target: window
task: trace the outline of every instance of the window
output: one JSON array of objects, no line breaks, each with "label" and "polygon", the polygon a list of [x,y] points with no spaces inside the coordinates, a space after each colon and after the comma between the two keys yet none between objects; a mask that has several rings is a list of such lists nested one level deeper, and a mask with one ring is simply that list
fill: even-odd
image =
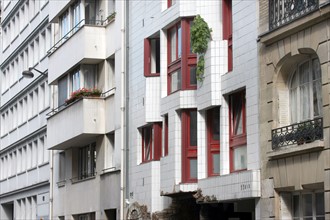
[{"label": "window", "polygon": [[62,181],[65,180],[65,151],[63,151],[59,153],[59,174],[58,181]]},{"label": "window", "polygon": [[196,70],[196,63],[197,61],[196,54],[193,54],[190,45],[190,28],[192,24],[192,19],[184,19],[178,23],[168,30],[168,95],[178,90],[197,89]]},{"label": "window", "polygon": [[80,1],[78,1],[73,5],[72,10],[72,27],[76,28],[73,30],[76,31],[77,31],[79,27],[78,26],[78,25],[81,20],[80,13],[81,15],[80,8]]},{"label": "window", "polygon": [[66,99],[67,99],[68,93],[67,83],[68,79],[67,81],[67,76],[64,77],[58,80],[58,106],[60,106],[64,104]]},{"label": "window", "polygon": [[79,149],[78,160],[78,178],[79,180],[94,176],[95,176],[96,168],[96,143],[93,143]]},{"label": "window", "polygon": [[80,87],[80,70],[79,69],[75,70],[72,74],[71,72],[71,88],[72,88],[71,90],[72,92],[78,90]]},{"label": "window", "polygon": [[299,193],[282,193],[281,196],[283,201],[282,204],[284,210],[288,210],[289,212],[284,214],[286,215],[291,214],[291,216],[283,216],[295,220],[304,220],[308,219],[312,220],[324,220],[325,218],[324,193],[322,192],[309,193],[305,192]]},{"label": "window", "polygon": [[104,167],[105,169],[114,168],[115,166],[115,134],[114,132],[106,135],[106,141],[107,139],[105,150],[104,157],[105,155],[104,162],[105,162]]},{"label": "window", "polygon": [[148,38],[144,40],[144,76],[159,76],[160,72],[160,40],[159,36],[157,36],[153,38]]},{"label": "window", "polygon": [[207,141],[208,147],[207,145],[208,156],[207,154],[208,160],[208,175],[210,176],[219,175],[220,171],[220,109],[218,106],[207,111]]},{"label": "window", "polygon": [[68,11],[66,11],[60,18],[60,29],[61,37],[62,37],[66,36],[69,31],[69,18]]},{"label": "window", "polygon": [[169,134],[168,125],[168,115],[165,115],[164,118],[164,156],[167,156],[168,154],[168,138]]},{"label": "window", "polygon": [[162,142],[161,144],[162,136],[162,123],[153,123],[153,124],[142,128],[141,130],[142,138],[142,162],[146,162],[154,160],[159,160],[161,155],[161,150]]},{"label": "window", "polygon": [[176,0],[167,0],[167,4],[168,8],[175,4],[176,2]]},{"label": "window", "polygon": [[229,102],[230,110],[229,108],[230,124],[230,143],[231,171],[236,171],[243,170],[247,168],[247,153],[246,130],[246,124],[245,101],[245,91],[241,91],[236,93],[229,96]]},{"label": "window", "polygon": [[110,15],[115,12],[116,2],[116,0],[108,0],[108,15]]},{"label": "window", "polygon": [[223,23],[223,39],[228,41],[228,72],[233,70],[233,56],[232,37],[232,0],[223,0],[222,3],[223,3],[222,7]]},{"label": "window", "polygon": [[185,182],[196,182],[197,180],[197,110],[193,109],[195,110],[184,110],[181,115],[182,127],[182,157],[183,155],[182,164],[182,181]]},{"label": "window", "polygon": [[93,212],[94,213],[89,213],[76,215],[72,216],[74,217],[74,220],[95,220],[95,213]]},{"label": "window", "polygon": [[310,59],[299,64],[297,68],[294,72],[292,76],[290,87],[290,100],[291,118],[291,122],[295,123],[322,116],[322,88],[320,64],[318,58],[313,58],[315,59]]}]

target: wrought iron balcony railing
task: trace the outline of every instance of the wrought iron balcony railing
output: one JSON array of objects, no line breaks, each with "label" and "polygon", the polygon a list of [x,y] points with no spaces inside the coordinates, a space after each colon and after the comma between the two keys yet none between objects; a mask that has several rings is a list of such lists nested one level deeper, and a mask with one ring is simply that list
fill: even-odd
[{"label": "wrought iron balcony railing", "polygon": [[278,148],[294,144],[300,144],[312,142],[316,140],[324,139],[323,138],[323,119],[321,118],[318,118],[311,120],[300,123],[298,123],[283,127],[275,129],[272,130],[272,149],[278,149]]},{"label": "wrought iron balcony railing", "polygon": [[318,0],[269,0],[269,29],[272,30],[285,24],[286,24],[315,10],[318,8]]}]

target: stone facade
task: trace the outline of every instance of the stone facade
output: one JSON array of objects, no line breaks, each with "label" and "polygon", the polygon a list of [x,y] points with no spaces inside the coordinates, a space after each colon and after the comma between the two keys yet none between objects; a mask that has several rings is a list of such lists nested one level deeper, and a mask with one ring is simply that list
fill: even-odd
[{"label": "stone facade", "polygon": [[[288,204],[292,195],[298,194],[324,192],[325,219],[330,219],[329,165],[329,128],[330,124],[329,97],[329,35],[329,5],[319,1],[320,8],[305,15],[277,29],[269,31],[267,27],[269,19],[268,14],[268,1],[260,1],[260,39],[259,44],[260,82],[260,131],[260,149],[262,161],[261,174],[262,184],[261,219],[281,219],[292,218],[293,214]],[[315,141],[295,144],[280,148],[272,149],[272,129],[291,125],[290,118],[294,117],[290,112],[294,107],[290,98],[290,83],[293,75],[299,65],[309,59],[318,59],[322,77],[322,83],[323,138]],[[303,106],[296,106],[299,109]]]}]

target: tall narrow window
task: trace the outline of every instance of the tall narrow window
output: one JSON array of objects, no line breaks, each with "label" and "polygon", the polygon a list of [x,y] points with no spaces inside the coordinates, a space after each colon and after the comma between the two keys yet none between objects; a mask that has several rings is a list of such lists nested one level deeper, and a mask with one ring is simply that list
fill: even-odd
[{"label": "tall narrow window", "polygon": [[229,96],[230,111],[229,116],[230,114],[230,143],[231,165],[231,171],[236,171],[243,170],[247,168],[247,152],[246,129],[246,124],[245,95],[245,91],[241,91],[236,93]]},{"label": "tall narrow window", "polygon": [[169,151],[168,147],[169,149],[168,142],[169,133],[168,126],[168,115],[165,115],[164,118],[164,156],[167,156],[168,154],[168,149]]},{"label": "tall narrow window", "polygon": [[65,12],[64,12],[62,16],[60,18],[60,25],[61,37],[62,37],[66,36],[69,31],[69,20],[68,11],[67,11]]},{"label": "tall narrow window", "polygon": [[168,8],[175,4],[176,0],[167,0],[167,4]]},{"label": "tall narrow window", "polygon": [[182,158],[183,156],[182,163],[182,181],[185,182],[196,182],[197,180],[197,110],[187,110],[183,111],[181,116],[182,126]]},{"label": "tall narrow window", "polygon": [[67,81],[68,81],[66,76],[58,80],[58,106],[60,106],[64,104],[66,99],[67,99],[68,94]]},{"label": "tall narrow window", "polygon": [[81,20],[80,13],[81,15],[80,8],[80,1],[78,1],[73,5],[72,10],[72,27],[74,27],[74,31],[76,31],[80,28],[79,27],[78,25]]},{"label": "tall narrow window", "polygon": [[80,71],[79,69],[75,71],[71,74],[71,87],[72,89],[71,88],[72,92],[73,92],[79,89],[80,87]]},{"label": "tall narrow window", "polygon": [[233,67],[233,53],[232,30],[232,0],[223,0],[222,2],[223,4],[222,5],[223,31],[223,39],[228,41],[228,71],[232,71]]},{"label": "tall narrow window", "polygon": [[310,59],[299,64],[297,69],[294,72],[291,80],[290,91],[290,100],[291,118],[291,122],[295,123],[312,119],[322,116],[322,79],[321,74],[320,63],[318,59],[314,58],[315,59]]},{"label": "tall narrow window", "polygon": [[152,38],[148,38],[144,40],[144,76],[159,76],[160,72],[160,41],[159,36]]},{"label": "tall narrow window", "polygon": [[197,89],[196,70],[196,64],[197,60],[196,55],[192,53],[190,41],[190,28],[192,24],[192,19],[184,19],[178,23],[168,30],[168,95],[178,90]]},{"label": "tall narrow window", "polygon": [[90,177],[95,176],[96,166],[96,143],[93,143],[79,149],[78,168],[78,179],[84,179]]},{"label": "tall narrow window", "polygon": [[154,160],[159,160],[161,155],[162,139],[162,123],[153,123],[153,124],[142,128],[141,130],[142,138],[142,162],[146,162]]},{"label": "tall narrow window", "polygon": [[207,111],[207,139],[208,147],[207,145],[208,153],[208,175],[210,176],[219,175],[220,171],[220,109],[218,106]]}]

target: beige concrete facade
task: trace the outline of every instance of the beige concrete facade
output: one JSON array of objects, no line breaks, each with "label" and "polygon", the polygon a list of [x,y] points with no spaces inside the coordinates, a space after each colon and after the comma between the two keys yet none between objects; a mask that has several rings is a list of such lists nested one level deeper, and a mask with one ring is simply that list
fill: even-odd
[{"label": "beige concrete facade", "polygon": [[[330,18],[330,6],[325,1],[320,1],[317,9],[285,25],[270,31],[268,27],[269,19],[269,1],[260,1],[259,53],[260,81],[260,131],[260,139],[262,194],[261,201],[261,219],[292,219],[293,215],[290,202],[292,195],[308,193],[324,192],[324,219],[330,219],[330,153],[329,142],[330,114],[329,107],[330,57],[329,48]],[[290,111],[294,107],[290,101],[290,82],[293,74],[299,64],[305,60],[317,57],[320,63],[322,82],[323,139],[301,144],[294,144],[272,150],[272,129],[290,125]]]}]

